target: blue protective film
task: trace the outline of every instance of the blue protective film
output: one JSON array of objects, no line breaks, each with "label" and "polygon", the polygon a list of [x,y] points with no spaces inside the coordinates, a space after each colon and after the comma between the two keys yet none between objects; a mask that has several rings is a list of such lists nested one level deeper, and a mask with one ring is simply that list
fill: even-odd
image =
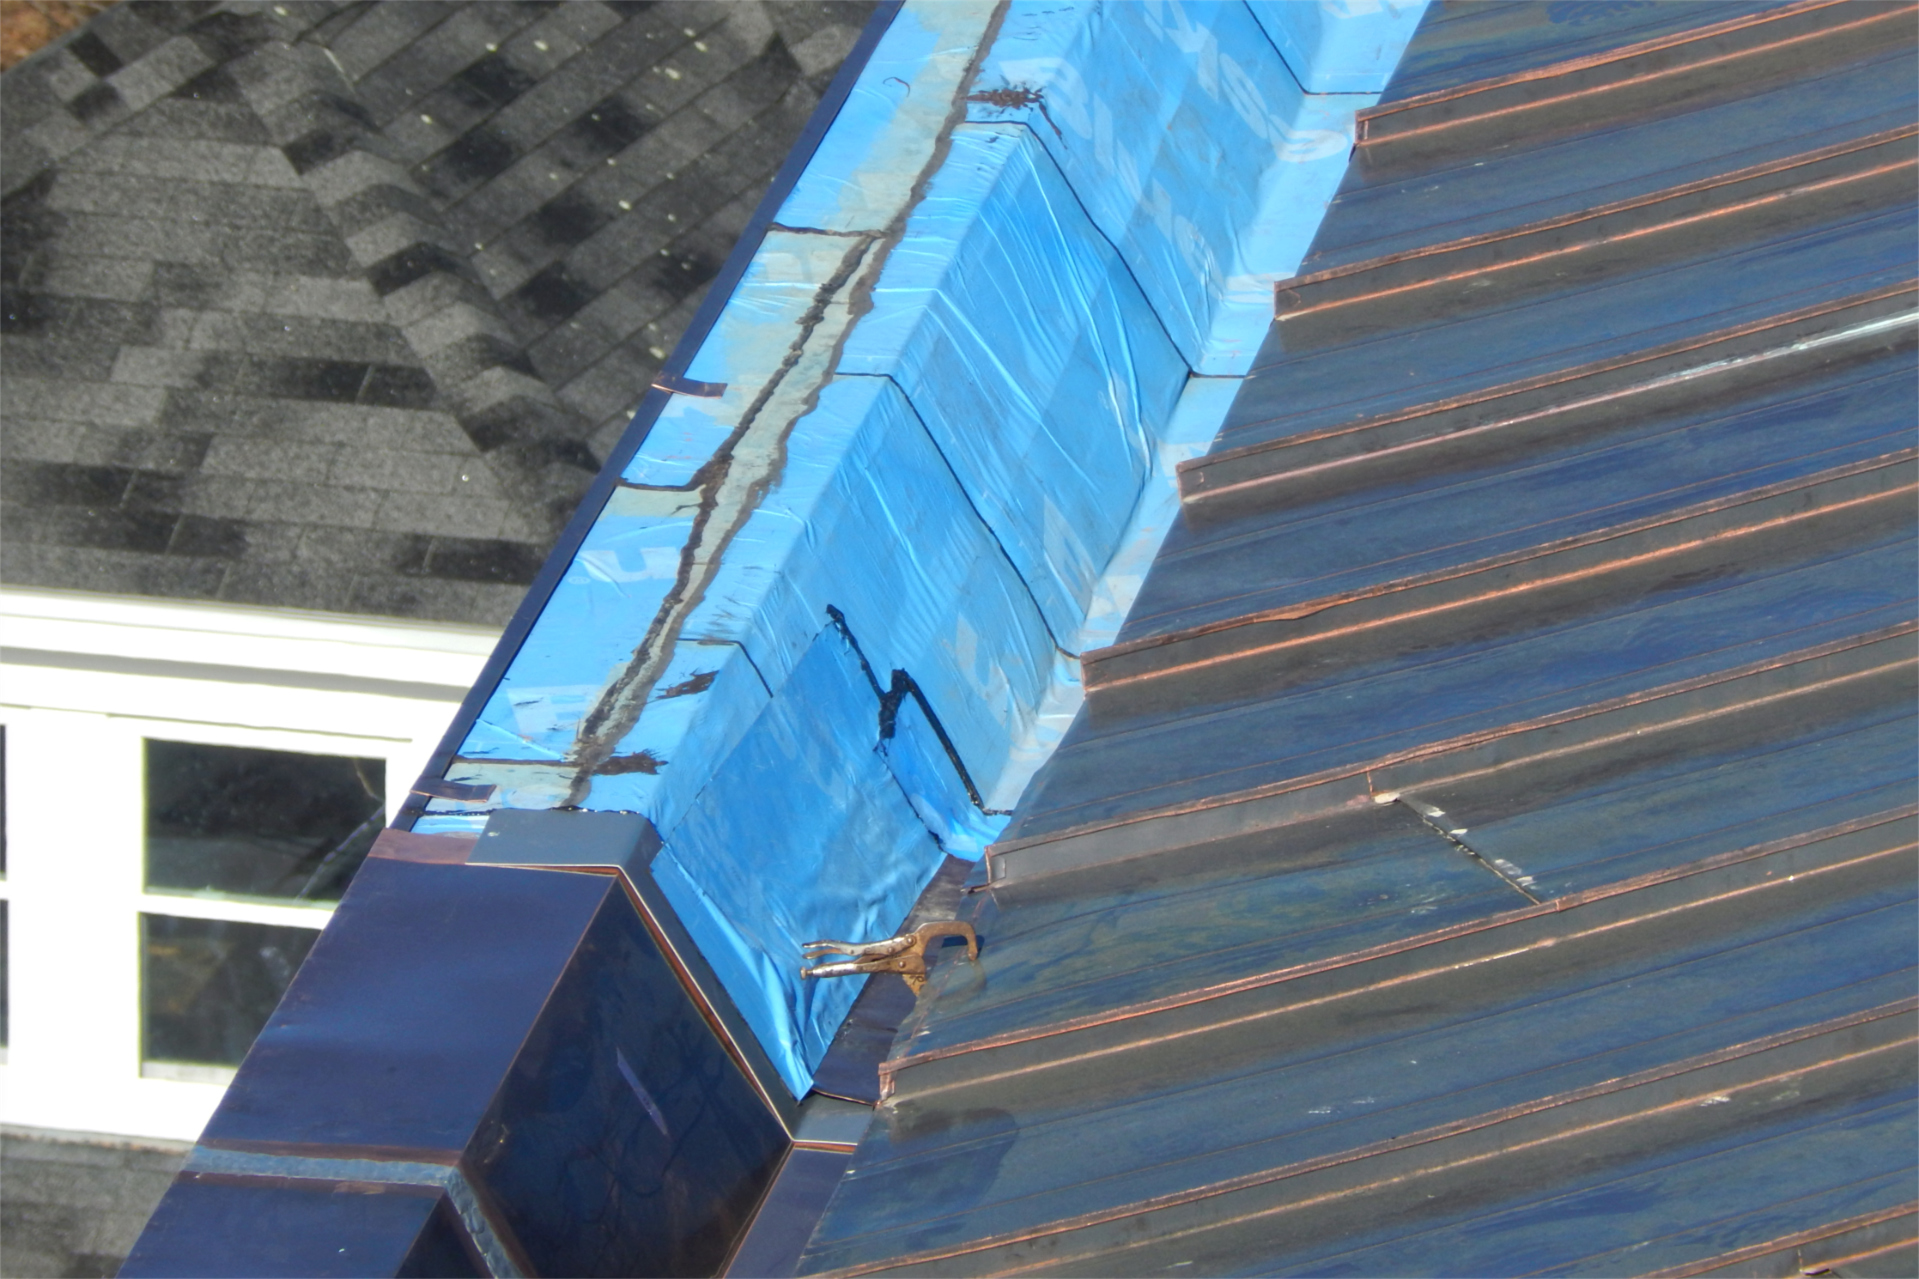
[{"label": "blue protective film", "polygon": [[[432,800],[417,831],[473,833],[495,807],[643,812],[665,841],[653,874],[794,1094],[803,1093],[860,984],[799,978],[799,946],[817,938],[866,941],[895,930],[945,854],[978,859],[1082,702],[1077,654],[1114,636],[1177,509],[1174,467],[1211,442],[1267,328],[1273,282],[1295,270],[1344,171],[1355,111],[1375,100],[1378,67],[1388,70],[1420,6],[1280,22],[1297,54],[1247,4],[906,3],[895,18],[684,376],[721,392],[672,396],[445,775],[495,789],[486,800]],[[1358,29],[1372,31],[1376,66],[1350,53]]]}]

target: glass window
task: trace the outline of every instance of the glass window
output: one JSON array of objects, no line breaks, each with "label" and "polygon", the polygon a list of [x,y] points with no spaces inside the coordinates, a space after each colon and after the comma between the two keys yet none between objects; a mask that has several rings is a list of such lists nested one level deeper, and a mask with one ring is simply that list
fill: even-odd
[{"label": "glass window", "polygon": [[154,1060],[237,1067],[272,1012],[319,933],[314,929],[142,914],[143,1058]]},{"label": "glass window", "polygon": [[318,901],[337,901],[384,823],[384,763],[376,759],[325,756],[263,749],[150,740],[146,742],[146,885],[153,890]]}]

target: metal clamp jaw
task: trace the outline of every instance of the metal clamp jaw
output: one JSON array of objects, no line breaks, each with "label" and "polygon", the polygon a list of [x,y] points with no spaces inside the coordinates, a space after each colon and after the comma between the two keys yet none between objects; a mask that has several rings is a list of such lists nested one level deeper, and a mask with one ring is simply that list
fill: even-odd
[{"label": "metal clamp jaw", "polygon": [[978,939],[972,924],[956,921],[924,923],[914,930],[891,938],[865,943],[853,943],[825,940],[808,943],[801,950],[807,960],[835,954],[850,956],[848,960],[801,967],[802,977],[832,977],[879,973],[895,973],[903,977],[917,995],[923,988],[927,978],[926,950],[929,942],[936,938],[961,937],[967,942],[968,960],[977,961]]}]

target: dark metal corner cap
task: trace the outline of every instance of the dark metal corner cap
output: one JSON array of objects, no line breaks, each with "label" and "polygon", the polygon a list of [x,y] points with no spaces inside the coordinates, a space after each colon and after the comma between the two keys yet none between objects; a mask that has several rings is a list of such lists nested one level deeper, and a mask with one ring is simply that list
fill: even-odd
[{"label": "dark metal corner cap", "polygon": [[642,883],[662,840],[652,822],[641,813],[576,810],[532,810],[500,809],[491,814],[468,859],[468,864],[560,868],[611,867],[620,869],[633,881]]}]

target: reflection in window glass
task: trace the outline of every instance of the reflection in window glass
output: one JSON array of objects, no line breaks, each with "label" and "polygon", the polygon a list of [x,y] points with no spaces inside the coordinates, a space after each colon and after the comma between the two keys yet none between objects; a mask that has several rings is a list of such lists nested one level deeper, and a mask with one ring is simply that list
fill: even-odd
[{"label": "reflection in window glass", "polygon": [[148,740],[146,744],[146,878],[149,889],[322,901],[337,900],[378,834],[384,820],[384,766],[381,760],[326,756],[250,748]]},{"label": "reflection in window glass", "polygon": [[266,1022],[319,933],[312,929],[142,914],[143,1058],[154,1060],[237,1066]]}]

